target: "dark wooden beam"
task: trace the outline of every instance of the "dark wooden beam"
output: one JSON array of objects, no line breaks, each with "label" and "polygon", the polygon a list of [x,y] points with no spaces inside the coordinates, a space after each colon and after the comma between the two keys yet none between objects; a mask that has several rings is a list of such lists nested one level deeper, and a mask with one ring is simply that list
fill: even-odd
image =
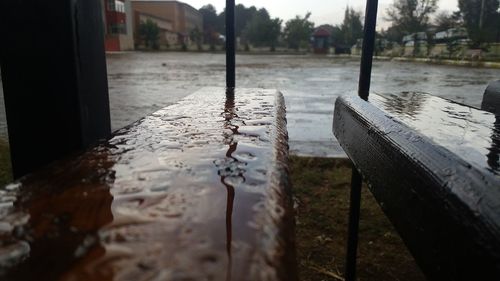
[{"label": "dark wooden beam", "polygon": [[383,97],[372,95],[369,103],[356,96],[344,96],[337,99],[334,116],[334,132],[341,145],[369,185],[371,191],[403,239],[429,280],[500,280],[500,167],[490,159],[498,159],[500,138],[500,124],[494,115],[428,95],[418,94],[402,94],[394,97]]},{"label": "dark wooden beam", "polygon": [[2,41],[0,48],[0,58],[9,135],[14,174],[17,178],[73,151],[83,149],[110,135],[110,120],[101,5],[99,0],[61,0],[47,1],[25,0],[5,0],[0,2],[0,37]]},{"label": "dark wooden beam", "polygon": [[496,81],[494,81],[489,84],[483,95],[483,101],[482,99],[481,109],[495,114],[500,115],[500,80]]}]

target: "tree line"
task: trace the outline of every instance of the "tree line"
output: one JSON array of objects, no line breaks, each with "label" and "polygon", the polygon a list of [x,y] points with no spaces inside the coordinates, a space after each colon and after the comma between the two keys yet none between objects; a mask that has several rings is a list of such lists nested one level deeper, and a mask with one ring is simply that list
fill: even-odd
[{"label": "tree line", "polygon": [[[500,0],[458,0],[458,10],[452,13],[446,12],[437,13],[438,7],[438,0],[394,0],[393,4],[386,11],[386,19],[391,23],[390,27],[380,32],[378,38],[400,43],[404,36],[421,32],[425,33],[444,31],[451,28],[462,27],[467,30],[472,48],[483,48],[492,42],[500,42]],[[316,26],[310,19],[311,13],[293,18],[285,22],[281,19],[272,17],[265,8],[247,7],[240,4],[235,6],[235,29],[236,37],[240,38],[240,43],[245,49],[249,49],[251,45],[255,47],[269,47],[272,52],[278,46],[293,49],[308,48]],[[209,4],[199,9],[203,17],[203,30],[193,29],[189,35],[190,39],[197,44],[200,50],[204,44],[210,45],[212,50],[217,45],[222,43],[220,36],[225,34],[225,11],[218,13],[213,5]],[[342,24],[319,26],[328,29],[332,35],[329,43],[333,46],[349,48],[363,37],[363,14],[347,6]],[[156,47],[155,39],[158,32],[153,23],[149,22],[140,28],[146,45]]]},{"label": "tree line", "polygon": [[459,27],[465,28],[469,36],[471,48],[484,48],[488,43],[495,42],[500,42],[500,0],[458,0],[458,10],[452,13],[444,12],[436,13],[438,9],[438,0],[395,0],[386,12],[387,18],[392,24],[388,29],[383,31],[381,35],[390,41],[397,42],[401,42],[403,36],[420,32],[427,32],[433,27],[437,32]]},{"label": "tree line", "polygon": [[[240,43],[248,50],[250,45],[257,47],[270,47],[270,51],[274,51],[277,46],[281,46],[297,50],[301,48],[308,48],[311,37],[315,29],[315,25],[310,19],[311,13],[307,13],[303,16],[297,16],[287,21],[283,25],[283,20],[278,18],[273,18],[265,8],[257,9],[255,6],[247,7],[241,4],[235,5],[235,36],[240,38]],[[346,11],[345,18],[342,24],[334,26],[330,25],[322,25],[331,31],[332,35],[332,43],[342,45],[353,45],[357,39],[362,37],[363,25],[362,27],[361,13],[347,7]],[[213,5],[209,4],[199,9],[203,17],[203,41],[207,44],[214,46],[218,42],[220,34],[225,34],[225,12],[218,13]]]}]

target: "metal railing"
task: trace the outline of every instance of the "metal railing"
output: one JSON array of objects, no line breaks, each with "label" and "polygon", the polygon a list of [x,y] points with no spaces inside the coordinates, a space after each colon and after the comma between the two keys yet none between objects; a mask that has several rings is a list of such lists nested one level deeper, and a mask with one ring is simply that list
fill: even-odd
[{"label": "metal railing", "polygon": [[[352,281],[356,280],[356,268],[360,213],[361,197],[361,190],[363,181],[362,176],[353,164],[352,170],[349,217],[348,230],[348,236],[346,260],[345,277],[345,281]],[[378,0],[367,0],[365,16],[364,35],[362,49],[362,53],[359,79],[358,92],[359,97],[367,101],[369,96],[374,48],[376,32],[376,27],[378,4]]]},{"label": "metal railing", "polygon": [[[353,165],[352,172],[348,234],[345,276],[345,281],[352,281],[356,279],[356,268],[358,239],[360,212],[362,177]],[[371,80],[372,63],[373,59],[378,4],[378,0],[367,0],[365,18],[364,33],[358,90],[358,94],[363,100],[368,100]],[[235,0],[226,0],[226,85],[228,94],[234,94],[235,80],[235,25]]]}]

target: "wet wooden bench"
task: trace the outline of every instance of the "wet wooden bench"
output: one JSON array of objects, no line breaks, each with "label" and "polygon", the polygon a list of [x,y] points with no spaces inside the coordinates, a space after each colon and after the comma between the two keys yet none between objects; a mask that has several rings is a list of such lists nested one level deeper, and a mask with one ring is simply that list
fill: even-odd
[{"label": "wet wooden bench", "polygon": [[336,101],[333,130],[340,143],[368,184],[371,191],[403,239],[429,280],[500,280],[500,116],[425,94],[415,93],[403,93],[399,95],[382,96],[371,95],[368,103],[353,95],[341,97]]},{"label": "wet wooden bench", "polygon": [[233,94],[219,88],[206,88],[115,133],[111,139],[80,155],[68,157],[1,189],[0,218],[0,280],[275,280],[296,280],[293,240],[293,216],[287,166],[288,150],[284,100],[282,94],[273,90],[239,89]]}]

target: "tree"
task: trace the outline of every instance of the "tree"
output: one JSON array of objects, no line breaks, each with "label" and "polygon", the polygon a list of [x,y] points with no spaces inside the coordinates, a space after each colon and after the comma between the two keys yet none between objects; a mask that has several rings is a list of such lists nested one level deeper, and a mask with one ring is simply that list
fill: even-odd
[{"label": "tree", "polygon": [[243,32],[242,31],[242,36],[249,40],[253,45],[258,46],[270,46],[272,52],[274,51],[281,31],[281,26],[282,22],[279,18],[271,19],[267,10],[263,8],[257,12],[246,26]]},{"label": "tree", "polygon": [[311,35],[314,28],[314,23],[309,20],[311,13],[309,12],[302,18],[298,16],[286,22],[284,30],[284,36],[289,48],[298,50],[302,46],[306,45],[310,40]]},{"label": "tree", "polygon": [[446,43],[446,47],[448,54],[448,58],[451,59],[455,54],[458,50],[460,46],[459,42],[456,40],[448,40]]},{"label": "tree", "polygon": [[[252,6],[248,8],[241,4],[235,5],[235,36],[240,38],[240,42],[245,45],[245,50],[249,50],[248,40],[247,36],[248,30],[246,30],[247,26],[258,13],[266,9],[262,9],[258,11],[256,7]],[[217,16],[217,28],[216,30],[222,34],[226,34],[225,25],[225,10]],[[274,28],[274,25],[269,27]]]},{"label": "tree", "polygon": [[144,21],[140,23],[139,28],[139,34],[146,47],[146,48],[150,48],[157,49],[159,48],[159,42],[158,44],[160,30],[158,26],[155,22],[150,19],[147,19],[144,23]]},{"label": "tree", "polygon": [[265,15],[262,14],[267,14],[267,18],[269,18],[269,15],[266,9],[260,9],[259,12],[255,6],[253,6],[246,8],[243,4],[239,4],[235,6],[235,31],[236,37],[241,37],[243,33],[244,30],[252,19],[257,15],[261,17]]},{"label": "tree", "polygon": [[395,26],[392,26],[384,30],[381,31],[381,36],[391,42],[401,42],[402,38],[403,38],[404,34],[399,28]]},{"label": "tree", "polygon": [[339,45],[343,45],[344,43],[344,35],[342,29],[340,25],[337,25],[333,26],[329,26],[331,31],[331,40],[332,44],[336,46]]},{"label": "tree", "polygon": [[413,55],[414,57],[418,57],[420,55],[421,49],[421,43],[418,37],[418,34],[416,33],[414,33],[413,38],[413,44],[414,42],[413,49]]},{"label": "tree", "polygon": [[472,48],[478,48],[482,47],[482,43],[493,42],[499,39],[499,23],[500,14],[498,10],[500,5],[499,0],[458,0],[459,9],[464,21],[464,24],[472,41]]},{"label": "tree", "polygon": [[428,28],[430,17],[437,9],[437,0],[394,0],[392,6],[387,9],[387,19],[392,22],[392,26],[396,29],[399,34],[410,34],[424,31]]},{"label": "tree", "polygon": [[203,28],[204,26],[203,34],[203,38],[204,42],[209,44],[212,46],[214,45],[217,39],[217,35],[218,19],[217,13],[215,8],[213,5],[209,4],[210,5],[206,5],[199,9],[199,11],[202,15],[203,19]]},{"label": "tree", "polygon": [[343,38],[343,44],[351,46],[355,44],[358,39],[363,38],[363,26],[361,18],[362,16],[360,12],[356,12],[354,9],[347,7],[345,13],[344,20],[340,28],[342,33]]},{"label": "tree", "polygon": [[427,31],[426,34],[426,53],[427,57],[430,57],[433,49],[435,47],[436,43],[435,38],[435,33],[433,32]]},{"label": "tree", "polygon": [[462,24],[461,19],[461,15],[459,11],[450,14],[449,12],[443,11],[442,10],[435,18],[434,23],[437,29],[437,31],[445,31],[449,29],[458,27],[463,25]]},{"label": "tree", "polygon": [[197,26],[195,28],[191,30],[190,35],[190,37],[191,41],[195,42],[199,51],[201,51],[203,50],[202,45],[203,35],[202,33]]}]

